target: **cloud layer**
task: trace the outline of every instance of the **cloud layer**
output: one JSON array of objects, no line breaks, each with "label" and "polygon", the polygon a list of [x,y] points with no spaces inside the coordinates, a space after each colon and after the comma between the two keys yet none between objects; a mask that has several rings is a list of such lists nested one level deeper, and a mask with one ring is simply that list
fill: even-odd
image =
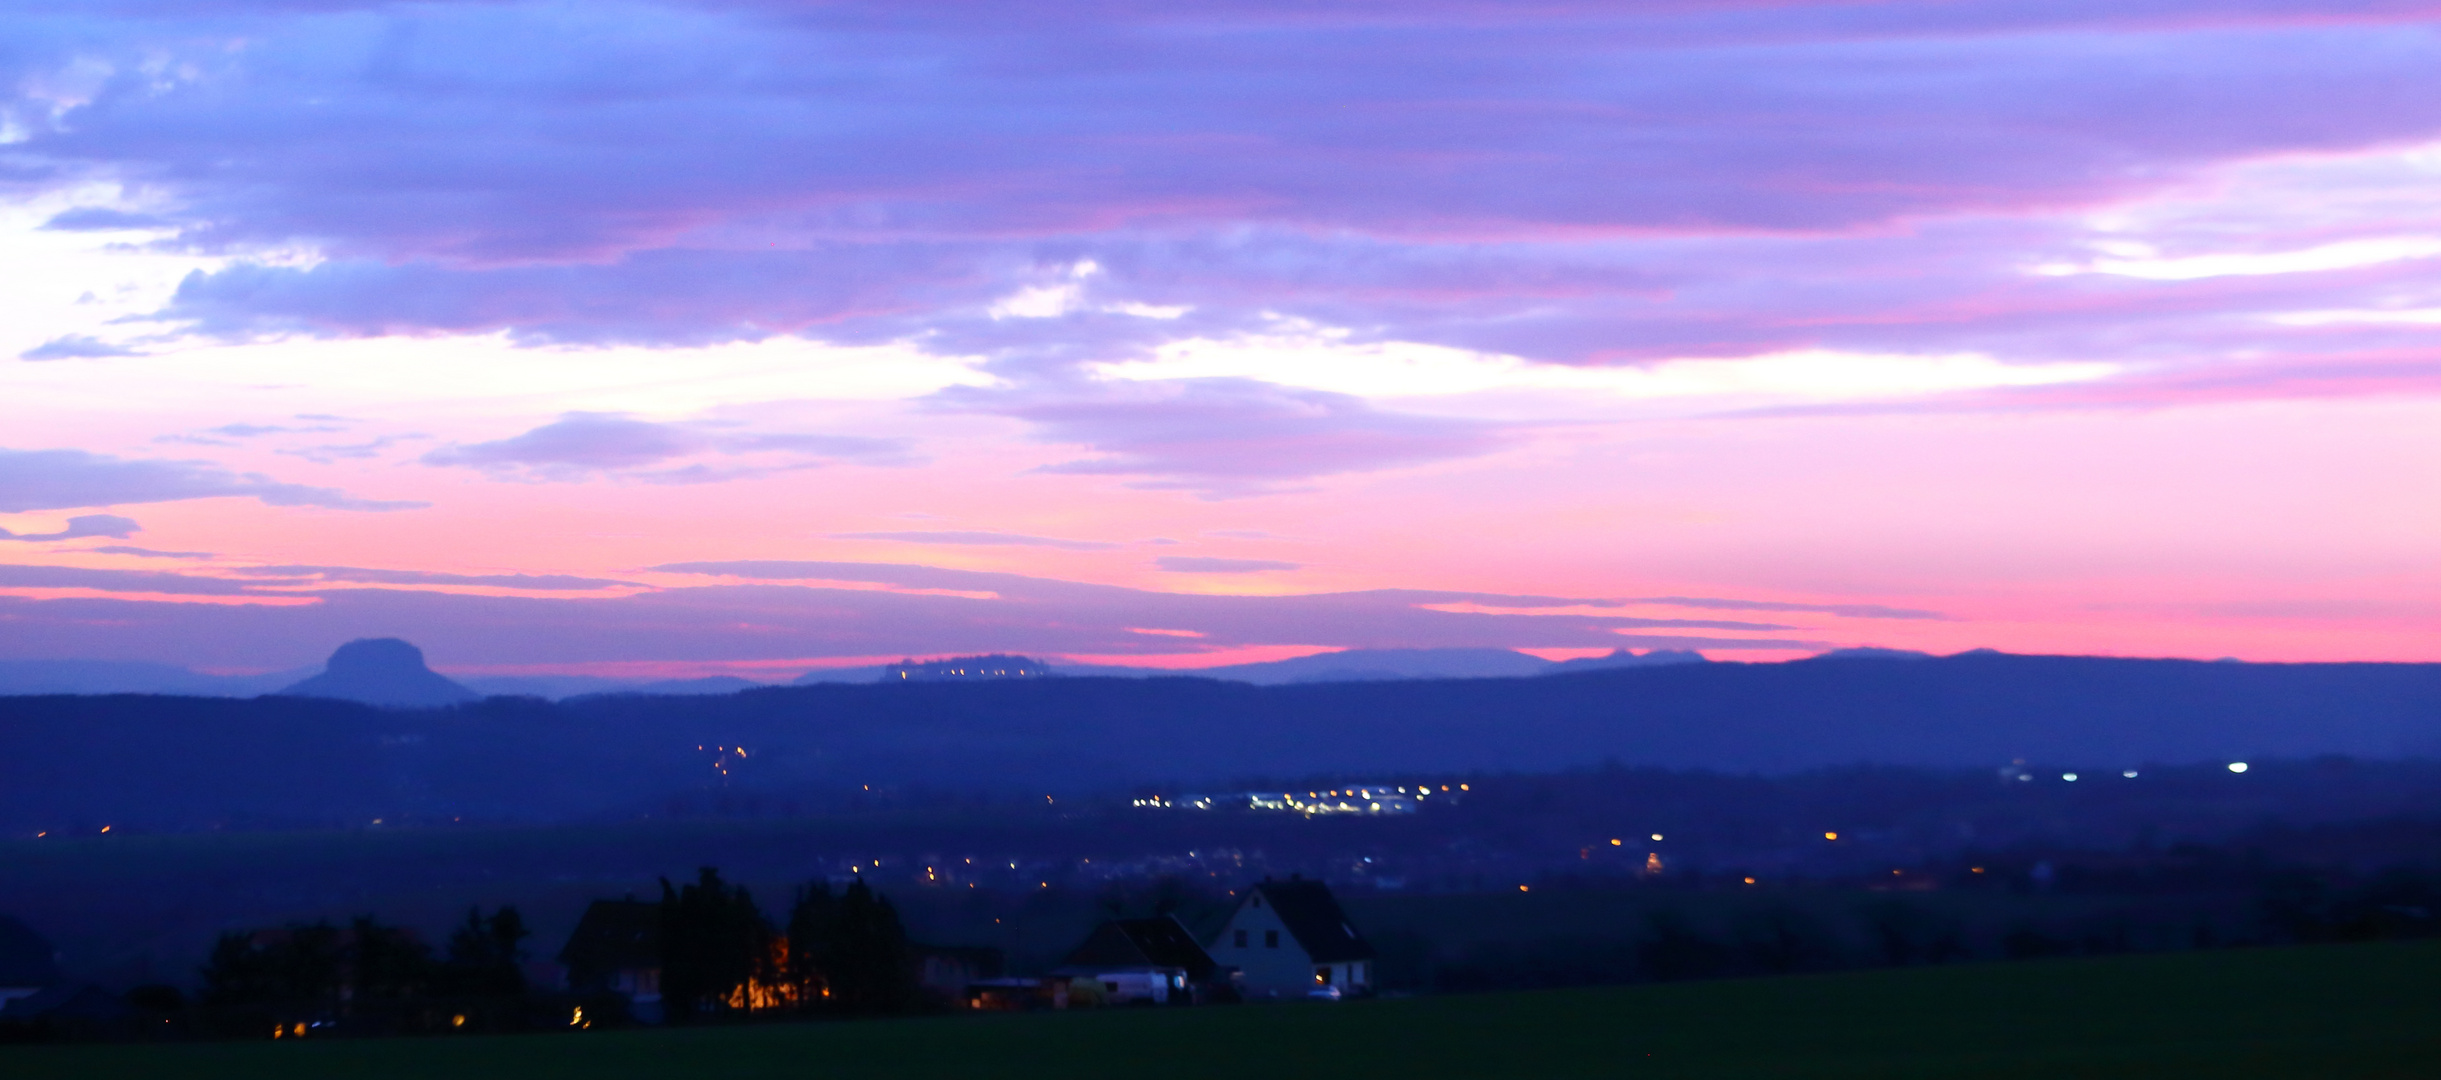
[{"label": "cloud layer", "polygon": [[[1291,642],[1310,647],[1438,647],[1693,648],[1736,651],[1819,648],[1816,638],[1787,624],[1735,620],[1655,618],[1583,612],[1595,599],[1405,590],[1270,596],[1219,596],[1124,588],[1016,574],[885,563],[756,561],[670,564],[651,571],[680,578],[660,588],[622,594],[605,590],[621,582],[521,575],[473,576],[308,566],[267,566],[216,574],[0,565],[0,586],[163,596],[312,600],[303,604],[202,604],[94,596],[31,600],[0,595],[0,619],[43,635],[56,655],[177,656],[203,663],[279,666],[326,653],[330,642],[365,636],[405,636],[451,663],[532,664],[634,660],[720,661],[1011,652],[1148,657]],[[590,591],[591,598],[499,595],[378,586],[489,586],[521,592]],[[1499,613],[1441,610],[1439,606],[1470,603],[1502,609]]]},{"label": "cloud layer", "polygon": [[[2441,216],[2396,200],[2386,215],[2279,219],[2230,168],[2286,161],[2320,191],[2409,191],[2432,176],[2349,174],[2348,155],[2441,140],[2441,47],[2426,3],[1937,4],[1387,5],[1174,7],[1130,0],[1007,16],[970,5],[544,4],[307,7],[23,8],[7,22],[17,187],[113,181],[143,195],[141,208],[81,204],[51,218],[54,230],[151,229],[170,246],[232,257],[185,280],[162,317],[215,335],[507,332],[529,341],[698,343],[796,333],[844,343],[924,337],[951,352],[1119,359],[1180,336],[1254,333],[1285,315],[1377,340],[1419,341],[1571,364],[1828,348],[2047,359],[2104,345],[2113,353],[2208,361],[2246,312],[2429,305],[2431,254],[2410,242],[2441,235]],[[2326,324],[2282,332],[2276,350],[2310,362],[2399,340],[2397,330]],[[2217,190],[2236,196],[2223,215],[2129,216],[2122,209]],[[87,335],[39,346],[42,356],[103,356],[124,349]]]},{"label": "cloud layer", "polygon": [[223,497],[249,497],[271,506],[370,511],[410,509],[425,504],[409,501],[384,501],[355,498],[337,490],[279,482],[259,474],[242,474],[204,462],[127,459],[69,449],[19,450],[0,448],[0,513],[152,503]]},{"label": "cloud layer", "polygon": [[[843,461],[888,465],[910,464],[906,440],[799,433],[748,433],[705,424],[658,423],[615,414],[576,412],[545,425],[505,439],[437,449],[422,456],[424,465],[473,467],[503,478],[571,482],[602,476],[618,476],[660,483],[712,482]],[[718,461],[684,461],[705,455]]]},{"label": "cloud layer", "polygon": [[[1567,650],[1705,640],[2114,651],[2294,658],[2429,656],[2432,629],[2389,614],[2309,626],[2279,611],[2378,612],[2432,598],[2441,370],[2441,0],[1856,0],[1071,2],[644,0],[397,4],[372,0],[25,0],[0,13],[0,422],[0,502],[18,556],[0,651],[129,636],[211,653],[402,632],[558,663],[677,650],[765,659],[999,649],[1115,656],[1348,645],[1505,644]],[[842,559],[954,561],[964,571]]]}]

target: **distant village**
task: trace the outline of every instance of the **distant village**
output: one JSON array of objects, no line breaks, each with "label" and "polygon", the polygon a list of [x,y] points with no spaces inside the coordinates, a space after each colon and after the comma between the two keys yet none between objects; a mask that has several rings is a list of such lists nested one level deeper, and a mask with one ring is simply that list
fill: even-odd
[{"label": "distant village", "polygon": [[1325,883],[1297,876],[1248,882],[1217,930],[1198,935],[1172,914],[1104,919],[1047,972],[1012,972],[1000,948],[910,941],[890,901],[859,879],[836,891],[829,881],[801,887],[783,921],[768,919],[747,892],[708,868],[683,886],[664,881],[662,897],[596,900],[549,959],[534,956],[517,910],[473,911],[438,952],[410,931],[369,919],[224,933],[202,970],[203,987],[193,995],[165,983],[120,994],[65,978],[52,947],[20,922],[0,915],[0,1041],[58,1038],[314,1038],[541,1030],[943,1012],[998,1012],[1278,1002],[1334,1002],[1376,993],[1375,952]]},{"label": "distant village", "polygon": [[[807,726],[806,690],[760,690],[718,699],[717,724],[655,696],[603,697],[575,706],[505,697],[419,713],[282,696],[232,703],[188,698],[28,699],[80,736],[58,768],[110,764],[109,783],[66,777],[16,801],[0,843],[25,854],[0,881],[0,1040],[312,1039],[1091,1009],[1326,1003],[1370,996],[1554,987],[2441,933],[2441,832],[2430,811],[2441,764],[2334,757],[2156,762],[1993,760],[1968,767],[1845,766],[1778,774],[1597,764],[1539,771],[1399,769],[1360,744],[1341,748],[1342,773],[1182,772],[1178,782],[1059,786],[1044,779],[1149,731],[1161,745],[1238,699],[1230,689],[1191,712],[1152,681],[1086,680],[1006,687],[1011,700],[1088,690],[1103,739],[999,740],[998,719],[907,734],[893,710],[910,701],[994,698],[1000,690],[936,684],[1031,681],[1047,673],[1026,657],[986,656],[890,665],[880,687],[833,700],[819,744],[782,738]],[[838,742],[873,762],[921,761],[924,769],[834,769]],[[173,753],[92,752],[100,730]],[[398,642],[387,673],[439,680]],[[718,865],[642,894],[626,892],[673,868]],[[1561,684],[1519,679],[1503,696]]]}]

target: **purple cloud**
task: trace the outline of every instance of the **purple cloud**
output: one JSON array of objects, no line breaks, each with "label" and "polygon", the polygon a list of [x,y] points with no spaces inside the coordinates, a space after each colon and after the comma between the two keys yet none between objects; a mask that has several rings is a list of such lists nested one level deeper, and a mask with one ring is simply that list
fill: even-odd
[{"label": "purple cloud", "polygon": [[[40,118],[11,149],[18,188],[116,179],[159,205],[69,209],[51,227],[175,229],[166,246],[236,256],[185,281],[161,316],[213,335],[507,332],[524,341],[695,343],[794,334],[844,342],[922,338],[948,351],[1089,361],[1293,315],[1369,340],[1412,339],[1582,364],[1818,347],[2066,356],[2082,343],[2166,357],[2212,356],[2246,290],[2118,281],[2028,281],[2021,256],[2076,241],[2080,212],[2171,190],[2229,164],[2406,145],[2441,135],[2441,47],[2431,3],[2160,0],[2127,3],[1399,4],[1175,6],[1125,1],[1015,13],[964,3],[316,6],[196,5],[32,6],[0,19],[17,113]],[[992,319],[993,302],[1088,259],[1102,270],[1058,318]],[[38,98],[40,78],[70,68],[108,73],[73,101]],[[307,269],[248,261],[249,252],[300,245],[329,257]],[[1131,304],[1190,310],[1168,322],[1113,314]],[[2363,279],[2330,288],[2360,302],[2382,292]]]},{"label": "purple cloud", "polygon": [[192,559],[207,559],[215,556],[214,552],[192,551],[165,551],[125,545],[105,545],[88,549],[97,553],[126,555],[143,558]]},{"label": "purple cloud", "polygon": [[953,387],[932,398],[940,409],[1005,415],[1032,423],[1042,441],[1087,446],[1100,456],[1045,467],[1046,472],[1137,477],[1133,486],[1192,490],[1213,498],[1258,494],[1318,476],[1389,468],[1484,454],[1505,446],[1510,434],[1497,425],[1468,420],[1403,414],[1378,409],[1350,395],[1281,387],[1245,379],[1194,379],[1153,382],[1104,383],[1007,390]]},{"label": "purple cloud", "polygon": [[0,448],[0,513],[163,502],[216,497],[251,497],[271,506],[309,506],[343,510],[380,511],[421,508],[425,503],[357,499],[337,490],[282,483],[259,474],[240,474],[206,462],[127,459],[69,449],[15,450]]},{"label": "purple cloud", "polygon": [[1165,572],[1186,573],[1222,573],[1227,574],[1294,570],[1302,568],[1302,564],[1273,560],[1186,556],[1164,556],[1156,559],[1156,565]]},{"label": "purple cloud", "polygon": [[342,583],[483,586],[542,591],[587,591],[634,584],[617,580],[554,574],[541,575],[527,574],[472,575],[436,572],[335,566],[281,565],[232,568],[225,572],[242,577],[278,579],[285,584]]},{"label": "purple cloud", "polygon": [[[1370,647],[1508,647],[1689,648],[1709,650],[1820,649],[1826,644],[1770,624],[1722,620],[1672,620],[1562,613],[1539,615],[1440,611],[1430,606],[1468,602],[1511,609],[1590,602],[1559,598],[1403,590],[1288,596],[1206,596],[900,564],[816,562],[721,562],[656,566],[656,572],[746,579],[741,583],[668,588],[622,596],[558,597],[473,595],[397,587],[317,588],[334,568],[278,567],[295,576],[252,580],[164,573],[0,566],[0,585],[219,596],[309,596],[310,605],[189,604],[131,599],[29,600],[0,596],[0,618],[21,630],[0,644],[40,642],[45,655],[166,659],[184,663],[276,667],[325,655],[333,642],[366,636],[406,636],[444,663],[567,663],[616,660],[745,660],[1009,651],[1053,654],[1148,655],[1277,643]],[[1197,639],[1144,635],[1136,627],[1195,630]]]},{"label": "purple cloud", "polygon": [[863,532],[828,534],[831,539],[876,540],[926,544],[1041,547],[1065,550],[1108,550],[1124,546],[1113,542],[1074,540],[989,531],[951,531],[934,531]]},{"label": "purple cloud", "polygon": [[78,588],[109,592],[184,595],[240,596],[249,594],[256,587],[251,583],[164,571],[139,571],[0,564],[0,587],[29,588]]},{"label": "purple cloud", "polygon": [[21,352],[19,358],[26,361],[47,361],[67,359],[90,359],[135,356],[144,355],[140,351],[85,335],[67,335],[50,340]]},{"label": "purple cloud", "polygon": [[[599,476],[618,476],[662,483],[712,482],[843,461],[877,465],[905,465],[912,461],[906,440],[817,434],[739,432],[716,425],[649,422],[618,414],[572,412],[549,424],[506,439],[434,449],[419,459],[426,465],[477,468],[503,478],[536,481],[576,482]],[[777,459],[765,464],[714,465],[705,463],[673,465],[678,459],[705,454],[722,456],[775,455]]]},{"label": "purple cloud", "polygon": [[1672,596],[1636,598],[1619,603],[1655,604],[1698,609],[1801,612],[1830,614],[1850,618],[1938,620],[1949,618],[1937,612],[1867,604],[1809,604],[1715,598]]},{"label": "purple cloud", "polygon": [[69,518],[66,528],[58,532],[43,534],[16,534],[0,528],[0,540],[33,541],[48,541],[98,537],[124,539],[141,530],[140,524],[129,518],[113,515],[82,515]]}]

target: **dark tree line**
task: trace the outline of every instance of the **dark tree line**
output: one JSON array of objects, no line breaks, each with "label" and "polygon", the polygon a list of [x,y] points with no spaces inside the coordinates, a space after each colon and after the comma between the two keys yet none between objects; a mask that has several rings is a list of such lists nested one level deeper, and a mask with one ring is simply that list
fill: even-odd
[{"label": "dark tree line", "polygon": [[275,930],[225,933],[219,937],[202,971],[201,1005],[212,1014],[243,1029],[274,1021],[284,1030],[292,1025],[340,1025],[356,1029],[409,1027],[411,1017],[443,1007],[514,1001],[526,994],[523,940],[531,935],[514,907],[503,907],[487,917],[475,908],[455,931],[441,957],[410,932],[366,916],[341,927],[328,922],[300,923]]},{"label": "dark tree line", "polygon": [[[529,933],[515,907],[470,911],[439,954],[409,931],[362,916],[342,926],[326,921],[220,935],[201,973],[203,988],[196,1005],[203,1030],[230,1035],[405,1032],[465,1029],[511,1029],[566,1024],[571,1016],[617,1017],[627,998],[601,994],[536,993],[522,970]],[[912,949],[894,905],[860,880],[837,892],[825,881],[798,888],[784,924],[769,920],[746,888],[724,881],[715,868],[703,868],[696,880],[680,886],[665,879],[657,913],[661,1005],[666,1021],[677,1023],[750,1016],[893,1014],[923,1006]]]},{"label": "dark tree line", "polygon": [[675,1024],[718,1015],[783,1012],[863,1015],[905,1012],[921,1003],[907,937],[893,904],[859,880],[836,894],[826,881],[799,888],[784,926],[774,927],[743,887],[722,882],[715,868],[702,868],[696,882],[677,887],[664,879],[661,906],[663,1004],[667,1018]]}]

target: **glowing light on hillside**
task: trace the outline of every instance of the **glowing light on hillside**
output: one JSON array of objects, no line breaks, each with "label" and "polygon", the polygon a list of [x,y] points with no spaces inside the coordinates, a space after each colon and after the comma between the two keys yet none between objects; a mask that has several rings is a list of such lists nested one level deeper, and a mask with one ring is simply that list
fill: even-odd
[{"label": "glowing light on hillside", "polygon": [[2247,772],[2249,767],[2246,762],[2234,762],[2226,766],[2231,773],[2241,774]]}]

